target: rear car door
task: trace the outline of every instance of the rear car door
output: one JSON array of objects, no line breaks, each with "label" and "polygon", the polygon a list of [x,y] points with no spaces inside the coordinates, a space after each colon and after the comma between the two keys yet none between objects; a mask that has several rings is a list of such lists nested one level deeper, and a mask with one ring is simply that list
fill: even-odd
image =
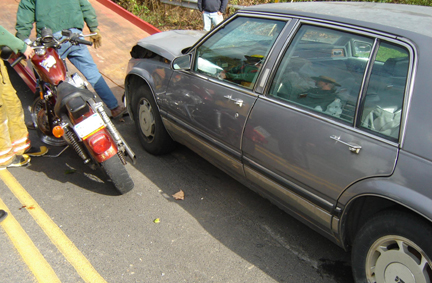
[{"label": "rear car door", "polygon": [[[212,155],[211,159],[223,167],[236,168],[239,174],[243,175],[242,167],[240,166],[241,154],[240,150],[242,133],[246,119],[258,96],[254,92],[255,83],[260,75],[261,68],[286,21],[271,19],[263,19],[256,17],[238,16],[228,22],[202,42],[194,49],[192,66],[191,70],[174,72],[168,87],[167,94],[171,102],[168,106],[168,119],[174,121],[189,133],[176,138],[187,139],[186,143],[193,143],[192,148],[207,148],[201,152]],[[193,137],[188,134],[193,132]],[[220,156],[226,154],[226,158]]]},{"label": "rear car door", "polygon": [[384,37],[377,38],[364,33],[358,34],[353,31],[336,29],[329,25],[315,25],[309,22],[300,25],[281,59],[265,95],[258,99],[247,122],[243,146],[246,176],[272,197],[276,198],[285,209],[306,219],[328,232],[330,228],[331,218],[338,197],[351,184],[365,178],[392,175],[398,155],[398,147],[408,72],[411,60],[410,49],[403,44]]}]

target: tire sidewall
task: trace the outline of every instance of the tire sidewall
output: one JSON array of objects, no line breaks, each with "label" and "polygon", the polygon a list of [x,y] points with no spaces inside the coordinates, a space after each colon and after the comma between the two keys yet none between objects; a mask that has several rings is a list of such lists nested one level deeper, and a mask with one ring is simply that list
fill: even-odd
[{"label": "tire sidewall", "polygon": [[[136,92],[134,92],[131,106],[133,110],[134,116],[134,120],[139,139],[144,149],[148,152],[155,155],[164,154],[170,152],[175,148],[175,144],[167,132],[164,126],[159,112],[158,107],[149,89],[143,85],[142,85],[137,88]],[[140,123],[139,110],[142,100],[146,100],[150,103],[152,112],[154,118],[155,128],[154,137],[152,141],[151,141],[142,133]]]},{"label": "tire sidewall", "polygon": [[403,237],[411,241],[424,251],[430,260],[432,257],[432,246],[430,243],[430,239],[432,239],[432,225],[425,220],[411,214],[397,211],[389,211],[372,218],[362,227],[356,236],[353,244],[352,255],[352,265],[353,275],[356,283],[367,283],[366,274],[366,261],[368,252],[375,242],[382,237],[390,235]]}]

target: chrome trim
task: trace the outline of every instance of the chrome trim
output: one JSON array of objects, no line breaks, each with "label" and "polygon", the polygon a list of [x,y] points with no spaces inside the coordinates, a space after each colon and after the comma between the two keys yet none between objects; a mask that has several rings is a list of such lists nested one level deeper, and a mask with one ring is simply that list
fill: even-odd
[{"label": "chrome trim", "polygon": [[[366,29],[359,29],[352,25],[343,25],[329,21],[306,19],[302,17],[287,15],[288,17],[292,17],[293,21],[298,20],[293,27],[286,42],[282,48],[275,63],[274,70],[268,79],[268,83],[263,92],[264,95],[259,97],[278,104],[278,105],[285,106],[303,113],[326,121],[363,135],[396,147],[402,147],[405,137],[405,131],[411,98],[414,86],[414,81],[417,65],[417,51],[414,44],[410,40],[393,35]],[[372,51],[367,64],[360,90],[361,94],[358,99],[356,110],[355,118],[353,122],[357,122],[358,108],[359,103],[363,97],[364,89],[371,72],[371,61],[374,60],[379,46],[379,40],[383,40],[403,46],[408,49],[410,56],[410,63],[407,75],[407,79],[404,98],[403,114],[401,120],[400,134],[398,142],[394,142],[376,135],[370,133],[356,126],[356,124],[348,125],[316,114],[295,106],[287,102],[283,102],[268,95],[268,92],[275,74],[283,57],[293,38],[302,24],[306,24],[325,27],[335,30],[339,30],[365,36],[374,38],[375,39]]]},{"label": "chrome trim", "polygon": [[[246,175],[249,179],[262,188],[271,188],[271,190],[267,189],[265,190],[282,200],[284,204],[283,205],[285,208],[290,210],[297,214],[302,215],[302,217],[310,221],[311,220],[323,228],[327,228],[326,229],[328,233],[330,231],[330,227],[332,216],[328,211],[297,194],[264,175],[256,171],[249,167],[245,166],[244,170]],[[285,198],[279,196],[281,195],[285,196]],[[327,203],[329,207],[332,204]],[[322,200],[320,201],[327,202]]]},{"label": "chrome trim", "polygon": [[[198,135],[196,132],[191,132],[189,127],[185,129],[184,123],[177,123],[174,121],[166,118],[162,118],[164,124],[169,133],[173,136],[175,140],[181,143],[185,142],[194,145],[188,147],[197,153],[211,163],[233,177],[240,176],[244,177],[243,165],[241,163],[239,154],[234,154],[233,151],[222,145],[214,140],[207,142],[210,138],[205,139],[203,134]],[[218,147],[212,146],[218,144]],[[180,124],[184,124],[181,127]],[[223,167],[220,166],[222,163]],[[225,169],[229,168],[229,170]]]},{"label": "chrome trim", "polygon": [[[339,22],[335,22],[335,21],[316,18],[306,16],[302,16],[291,14],[285,14],[282,16],[279,14],[269,13],[265,12],[266,15],[261,14],[264,12],[245,11],[241,14],[246,15],[253,15],[259,17],[259,16],[264,17],[276,17],[289,18],[293,20],[298,20],[304,22],[318,23],[322,25],[329,25],[334,27],[336,26],[341,28],[345,28],[357,30],[359,32],[365,32],[370,34],[372,32],[377,35],[388,35],[386,33],[355,25],[351,24],[346,24]],[[395,38],[398,36],[394,35],[391,37]]]},{"label": "chrome trim", "polygon": [[403,107],[403,113],[401,122],[400,135],[399,140],[401,148],[403,147],[405,139],[406,131],[405,132],[407,121],[407,117],[409,117],[410,108],[412,97],[415,81],[415,76],[417,72],[418,59],[417,52],[415,45],[410,40],[403,38],[397,38],[403,42],[395,41],[399,44],[403,44],[409,51],[410,55],[410,63],[407,75],[406,87],[405,89]]},{"label": "chrome trim", "polygon": [[262,77],[261,77],[259,86],[262,88],[265,86],[265,83],[268,77],[270,72],[270,68],[266,68],[262,75]]},{"label": "chrome trim", "polygon": [[[236,150],[232,148],[227,146],[219,141],[206,134],[192,126],[186,123],[181,120],[175,118],[168,113],[167,117],[163,117],[164,124],[167,128],[169,122],[169,126],[175,127],[179,131],[181,130],[185,135],[189,136],[192,134],[197,137],[201,140],[205,141],[205,143],[214,145],[215,148],[229,156],[231,156],[240,161],[241,159],[241,154],[240,150]],[[167,131],[170,132],[172,131]],[[193,138],[196,139],[198,138]]]},{"label": "chrome trim", "polygon": [[333,135],[329,137],[337,142],[342,143],[344,145],[348,146],[350,151],[356,153],[357,155],[360,151],[361,148],[363,148],[359,145],[352,143],[345,142],[340,139],[340,136],[337,136]]},{"label": "chrome trim", "polygon": [[333,124],[337,126],[355,133],[360,134],[367,137],[387,144],[396,147],[400,145],[396,142],[394,142],[376,135],[370,133],[360,129],[354,127],[350,124],[343,123],[342,120],[338,120],[328,117],[321,115],[317,112],[311,112],[306,109],[298,107],[293,104],[289,104],[289,102],[285,102],[272,97],[264,96],[260,96],[260,99],[268,101],[290,109],[304,114]]},{"label": "chrome trim", "polygon": [[380,41],[376,38],[375,37],[374,43],[372,47],[371,52],[367,61],[363,76],[362,81],[357,99],[357,105],[356,103],[355,113],[353,121],[353,124],[352,124],[354,128],[358,128],[357,125],[359,117],[359,106],[362,105],[363,98],[365,97],[364,93],[366,92],[365,87],[369,84],[373,66],[371,63],[372,61],[376,60],[376,54],[378,53],[379,45],[378,41]]},{"label": "chrome trim", "polygon": [[331,230],[336,239],[339,239],[337,240],[341,241],[340,236],[339,238],[340,232],[339,228],[340,226],[340,218],[334,216],[332,217],[331,226]]},{"label": "chrome trim", "polygon": [[286,188],[290,188],[290,191],[315,204],[320,207],[329,212],[333,211],[334,207],[333,203],[325,199],[314,194],[309,190],[303,189],[305,188],[299,185],[280,176],[252,160],[246,157],[243,157],[243,161],[245,169],[248,167],[252,170],[260,174],[260,176],[264,177],[268,179],[282,187]]}]

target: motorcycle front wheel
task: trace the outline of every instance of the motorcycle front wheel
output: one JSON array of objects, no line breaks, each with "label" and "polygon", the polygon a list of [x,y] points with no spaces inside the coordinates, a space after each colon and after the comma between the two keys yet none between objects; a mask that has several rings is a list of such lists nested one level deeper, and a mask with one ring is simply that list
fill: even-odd
[{"label": "motorcycle front wheel", "polygon": [[46,108],[45,101],[41,99],[37,93],[31,107],[31,116],[34,127],[35,126],[38,135],[43,143],[53,146],[63,146],[67,144],[63,138],[57,138],[52,135],[49,120],[46,114]]},{"label": "motorcycle front wheel", "polygon": [[101,163],[103,169],[111,180],[116,188],[121,194],[125,194],[133,189],[134,183],[130,176],[125,167],[121,162],[120,159],[114,156],[109,159]]}]

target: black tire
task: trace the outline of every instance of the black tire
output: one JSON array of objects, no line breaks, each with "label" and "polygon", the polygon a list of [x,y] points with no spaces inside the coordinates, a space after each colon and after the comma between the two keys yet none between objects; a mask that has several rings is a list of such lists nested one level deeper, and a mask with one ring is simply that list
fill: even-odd
[{"label": "black tire", "polygon": [[34,100],[31,107],[31,117],[33,125],[36,127],[37,133],[43,143],[54,146],[63,146],[67,144],[63,138],[58,138],[54,137],[51,131],[51,127],[49,123],[48,118],[45,113],[46,111],[45,102],[41,99],[39,94],[35,94]]},{"label": "black tire", "polygon": [[159,111],[151,93],[147,86],[141,84],[133,93],[131,108],[134,114],[134,120],[139,139],[144,149],[151,154],[156,155],[166,154],[174,150],[176,146],[176,142],[170,137],[163,124]]},{"label": "black tire", "polygon": [[370,219],[360,230],[356,236],[353,244],[352,255],[352,266],[354,278],[356,283],[372,282],[382,283],[387,282],[432,282],[432,225],[427,221],[415,215],[399,211],[386,211]]},{"label": "black tire", "polygon": [[134,183],[130,176],[125,167],[117,156],[114,156],[109,159],[105,161],[101,164],[106,173],[109,177],[120,194],[125,194],[133,189]]}]

